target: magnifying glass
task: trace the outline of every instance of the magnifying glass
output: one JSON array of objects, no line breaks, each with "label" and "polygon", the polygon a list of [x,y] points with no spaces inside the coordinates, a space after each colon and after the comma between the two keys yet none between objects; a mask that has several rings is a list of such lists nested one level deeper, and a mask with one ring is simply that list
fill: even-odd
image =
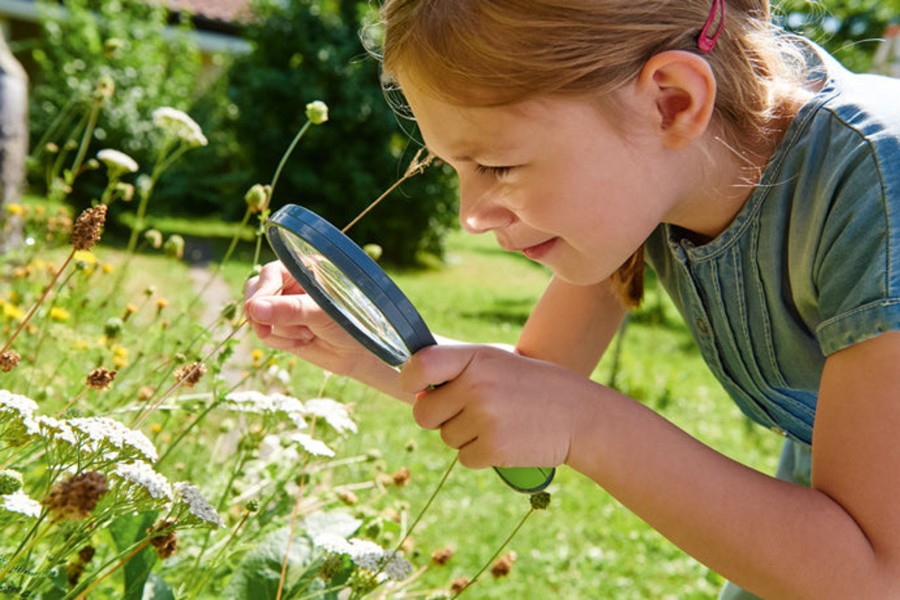
[{"label": "magnifying glass", "polygon": [[[326,220],[308,209],[295,205],[285,205],[272,215],[266,225],[267,238],[277,256],[310,297],[336,322],[366,348],[387,364],[398,368],[420,349],[437,343],[415,307],[380,267],[356,244]],[[497,474],[514,490],[525,493],[535,493],[547,487],[554,477],[555,469],[539,467],[495,467]]]}]

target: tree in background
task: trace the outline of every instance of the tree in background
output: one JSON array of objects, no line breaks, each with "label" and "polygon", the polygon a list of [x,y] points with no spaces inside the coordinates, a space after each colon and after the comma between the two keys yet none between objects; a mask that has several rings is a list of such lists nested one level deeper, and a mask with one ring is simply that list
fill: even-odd
[{"label": "tree in background", "polygon": [[[90,110],[100,81],[113,83],[112,95],[99,114],[89,156],[106,147],[124,151],[142,164],[150,164],[156,131],[151,118],[152,111],[163,105],[188,111],[198,93],[197,82],[201,64],[199,50],[187,39],[191,26],[186,20],[180,27],[182,35],[167,35],[169,12],[162,4],[137,0],[68,0],[63,7],[55,2],[40,0],[39,5],[42,34],[31,54],[38,68],[31,94],[31,139],[37,146],[48,140],[59,143]],[[32,182],[40,182],[41,173],[33,173]],[[33,154],[42,154],[45,148],[35,147]]]},{"label": "tree in background", "polygon": [[871,71],[873,56],[887,26],[892,23],[900,22],[900,0],[778,0],[774,8],[781,24],[788,29],[806,36],[822,45],[852,71]]},{"label": "tree in background", "polygon": [[[369,3],[346,0],[260,0],[254,3],[254,19],[244,32],[254,51],[235,60],[230,77],[230,97],[240,112],[235,124],[238,144],[260,183],[268,181],[279,159],[306,118],[304,108],[308,101],[321,100],[329,106],[329,122],[306,135],[286,166],[272,200],[273,208],[288,203],[302,204],[326,217],[341,228],[402,175],[419,146],[409,138],[415,125],[396,116],[386,102],[379,81],[379,64],[366,54],[358,33],[365,23],[371,9]],[[348,232],[357,242],[380,244],[386,260],[396,263],[413,263],[420,253],[442,254],[441,239],[456,220],[455,191],[446,167],[438,165],[411,179]]]}]

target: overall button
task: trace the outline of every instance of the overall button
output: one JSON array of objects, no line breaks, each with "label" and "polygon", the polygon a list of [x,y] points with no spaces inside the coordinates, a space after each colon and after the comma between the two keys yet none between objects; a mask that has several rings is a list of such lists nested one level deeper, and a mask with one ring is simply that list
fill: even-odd
[{"label": "overall button", "polygon": [[709,327],[705,319],[698,317],[695,321],[696,328],[699,333],[703,335],[709,335]]}]

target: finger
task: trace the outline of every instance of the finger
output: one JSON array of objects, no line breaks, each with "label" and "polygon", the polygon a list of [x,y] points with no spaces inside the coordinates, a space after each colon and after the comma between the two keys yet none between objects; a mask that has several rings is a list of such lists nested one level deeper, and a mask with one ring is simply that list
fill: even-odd
[{"label": "finger", "polygon": [[442,441],[448,446],[458,450],[477,440],[478,436],[476,431],[468,421],[464,412],[461,412],[443,423],[440,428],[440,433]]},{"label": "finger", "polygon": [[415,401],[413,405],[413,418],[422,428],[434,430],[445,426],[450,420],[459,416],[463,409],[461,394],[453,394],[452,383],[441,388],[418,392],[415,396]]},{"label": "finger", "polygon": [[335,322],[308,295],[298,295],[276,296],[253,299],[247,303],[248,312],[251,318],[261,323],[282,326],[303,325],[313,329],[331,327]]},{"label": "finger", "polygon": [[471,345],[449,345],[445,346],[429,346],[418,351],[403,365],[399,379],[402,389],[408,393],[413,394],[431,387],[435,387],[458,378],[475,359],[480,347]]}]

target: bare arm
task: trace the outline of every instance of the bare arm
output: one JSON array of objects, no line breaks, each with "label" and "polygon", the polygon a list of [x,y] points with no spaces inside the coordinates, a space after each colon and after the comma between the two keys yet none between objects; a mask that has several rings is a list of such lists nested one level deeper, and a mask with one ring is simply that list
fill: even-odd
[{"label": "bare arm", "polygon": [[609,282],[588,286],[577,286],[569,284],[557,278],[553,278],[528,320],[517,344],[517,350],[522,355],[555,363],[586,376],[590,374],[621,324],[625,311],[614,295]]},{"label": "bare arm", "polygon": [[747,468],[706,447],[648,409],[626,397],[604,389],[580,407],[581,431],[575,434],[566,463],[594,479],[647,522],[699,560],[744,587],[766,598],[900,598],[900,447],[900,404],[896,395],[900,385],[900,333],[889,333],[839,352],[828,359],[822,381],[814,433],[813,485],[811,489],[785,483]]}]

